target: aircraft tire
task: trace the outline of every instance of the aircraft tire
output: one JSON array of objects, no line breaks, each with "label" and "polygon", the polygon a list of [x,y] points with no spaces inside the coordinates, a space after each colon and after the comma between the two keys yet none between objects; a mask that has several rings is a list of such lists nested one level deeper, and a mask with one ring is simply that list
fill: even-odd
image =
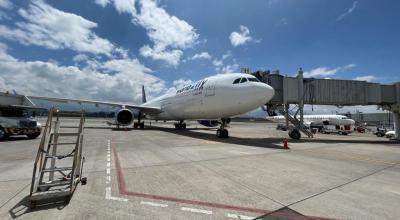
[{"label": "aircraft tire", "polygon": [[139,125],[140,129],[144,129],[144,122],[141,122]]},{"label": "aircraft tire", "polygon": [[184,124],[181,124],[181,128],[184,129],[186,129],[186,123],[182,123]]},{"label": "aircraft tire", "polygon": [[297,129],[292,129],[294,130],[289,131],[289,135],[292,139],[296,139],[297,140],[301,138],[301,134],[300,133]]},{"label": "aircraft tire", "polygon": [[224,129],[218,129],[216,135],[217,133],[217,137],[220,138],[227,138],[229,135],[228,130]]},{"label": "aircraft tire", "polygon": [[6,134],[3,128],[1,126],[0,129],[0,139],[5,139],[6,138]]},{"label": "aircraft tire", "polygon": [[133,124],[134,129],[137,129],[138,127],[138,123],[134,122],[134,126]]},{"label": "aircraft tire", "polygon": [[225,129],[223,130],[224,136],[224,138],[228,138],[229,137],[229,133],[227,129]]},{"label": "aircraft tire", "polygon": [[40,132],[35,132],[37,133],[27,134],[27,136],[29,139],[33,139],[37,138],[40,134]]}]

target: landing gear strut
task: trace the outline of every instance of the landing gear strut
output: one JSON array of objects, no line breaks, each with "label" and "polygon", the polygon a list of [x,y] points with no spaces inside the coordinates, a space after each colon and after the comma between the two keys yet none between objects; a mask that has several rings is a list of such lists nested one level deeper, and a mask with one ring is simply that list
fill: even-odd
[{"label": "landing gear strut", "polygon": [[174,124],[176,129],[186,129],[186,123],[183,122],[183,120],[180,120],[179,123],[176,123]]},{"label": "landing gear strut", "polygon": [[216,134],[218,138],[227,138],[229,137],[229,133],[227,129],[224,128],[226,128],[228,123],[229,123],[229,119],[221,119],[221,125],[219,129],[217,130]]},{"label": "landing gear strut", "polygon": [[134,122],[134,125],[133,125],[135,129],[140,128],[140,129],[144,129],[144,122],[141,121],[141,116],[142,118],[141,112],[139,112],[138,117],[138,122]]}]

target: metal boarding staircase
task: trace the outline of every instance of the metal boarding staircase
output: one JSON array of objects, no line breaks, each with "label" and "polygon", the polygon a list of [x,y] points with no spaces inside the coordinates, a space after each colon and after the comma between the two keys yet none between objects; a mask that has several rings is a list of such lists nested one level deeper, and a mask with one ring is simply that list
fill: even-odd
[{"label": "metal boarding staircase", "polygon": [[[33,172],[30,190],[30,207],[35,209],[37,202],[47,200],[54,200],[61,199],[68,203],[79,182],[86,185],[86,177],[82,177],[82,172],[83,164],[85,159],[82,155],[83,134],[85,118],[83,110],[81,113],[61,113],[55,109],[51,109],[49,113],[39,146],[34,164]],[[72,116],[79,117],[79,121],[78,130],[74,132],[60,132],[61,116]]]},{"label": "metal boarding staircase", "polygon": [[278,108],[279,113],[285,116],[285,117],[287,116],[288,121],[292,123],[295,127],[296,128],[302,132],[310,138],[314,137],[313,136],[313,134],[302,122],[301,124],[300,120],[299,120],[288,113],[287,115],[286,112],[283,108]]}]

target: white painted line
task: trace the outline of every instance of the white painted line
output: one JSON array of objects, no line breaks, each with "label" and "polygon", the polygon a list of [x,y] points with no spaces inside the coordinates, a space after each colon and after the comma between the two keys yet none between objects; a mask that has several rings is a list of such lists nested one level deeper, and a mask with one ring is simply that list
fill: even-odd
[{"label": "white painted line", "polygon": [[244,220],[251,220],[256,218],[254,217],[253,217],[242,215],[228,213],[227,216],[229,218]]},{"label": "white painted line", "polygon": [[168,206],[167,204],[163,204],[159,203],[149,202],[141,201],[140,204],[145,205],[153,206],[157,207],[161,207],[165,208],[163,207],[168,207]]},{"label": "white painted line", "polygon": [[107,176],[106,179],[107,181],[105,182],[110,183],[111,181],[111,176]]},{"label": "white painted line", "polygon": [[106,193],[105,197],[106,199],[110,199],[111,195],[111,187],[106,187]]},{"label": "white painted line", "polygon": [[214,212],[208,210],[198,209],[185,207],[181,207],[182,212],[183,211],[187,211],[197,213],[206,214],[210,215]]},{"label": "white painted line", "polygon": [[110,162],[111,160],[111,158],[109,156],[107,159],[107,162]]},{"label": "white painted line", "polygon": [[125,198],[113,197],[112,195],[109,199],[109,200],[113,200],[118,201],[126,202],[129,200]]},{"label": "white painted line", "polygon": [[108,168],[112,165],[111,164],[110,162],[107,162],[107,166]]},{"label": "white painted line", "polygon": [[106,171],[108,175],[109,173],[110,175],[110,168],[108,167]]}]

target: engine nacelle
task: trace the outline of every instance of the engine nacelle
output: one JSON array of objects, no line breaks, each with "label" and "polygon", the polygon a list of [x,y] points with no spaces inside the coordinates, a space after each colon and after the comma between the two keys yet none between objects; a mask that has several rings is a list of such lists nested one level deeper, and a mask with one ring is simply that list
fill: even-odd
[{"label": "engine nacelle", "polygon": [[198,123],[204,126],[209,127],[214,127],[218,126],[218,121],[216,120],[198,120]]},{"label": "engine nacelle", "polygon": [[120,110],[116,112],[115,116],[115,120],[116,124],[125,126],[129,125],[133,122],[134,118],[134,116],[133,112],[129,110],[124,108],[125,109],[120,109]]}]

